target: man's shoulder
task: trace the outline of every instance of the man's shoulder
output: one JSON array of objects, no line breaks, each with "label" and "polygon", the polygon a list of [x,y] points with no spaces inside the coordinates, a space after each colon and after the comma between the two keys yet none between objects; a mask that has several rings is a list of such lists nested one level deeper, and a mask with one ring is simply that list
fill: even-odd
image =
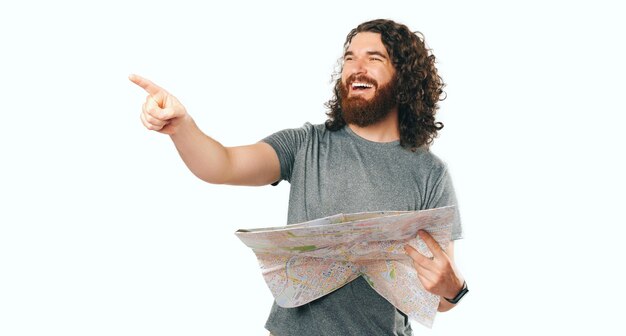
[{"label": "man's shoulder", "polygon": [[413,151],[404,149],[409,160],[413,161],[417,166],[424,168],[428,170],[439,171],[444,171],[447,166],[446,162],[437,155],[432,152],[429,148],[425,147],[420,147]]},{"label": "man's shoulder", "polygon": [[330,136],[334,136],[342,132],[328,130],[325,123],[314,124],[309,122],[305,122],[300,129],[305,133],[309,135],[313,138],[320,140]]},{"label": "man's shoulder", "polygon": [[317,132],[322,133],[331,132],[327,127],[325,123],[313,124],[309,123],[311,122],[306,122],[305,125],[309,125]]},{"label": "man's shoulder", "polygon": [[291,128],[290,130],[296,130],[305,133],[324,133],[328,130],[327,129],[324,123],[318,124],[314,124],[310,122],[307,121],[299,127],[295,128]]}]

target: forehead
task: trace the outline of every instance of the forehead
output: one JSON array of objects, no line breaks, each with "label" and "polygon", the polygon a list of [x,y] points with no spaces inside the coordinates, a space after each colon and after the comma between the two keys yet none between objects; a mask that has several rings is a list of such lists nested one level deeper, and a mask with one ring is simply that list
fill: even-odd
[{"label": "forehead", "polygon": [[381,53],[388,57],[389,57],[388,53],[382,41],[380,33],[368,32],[360,32],[355,35],[352,39],[346,51],[355,53],[372,51],[376,51]]}]

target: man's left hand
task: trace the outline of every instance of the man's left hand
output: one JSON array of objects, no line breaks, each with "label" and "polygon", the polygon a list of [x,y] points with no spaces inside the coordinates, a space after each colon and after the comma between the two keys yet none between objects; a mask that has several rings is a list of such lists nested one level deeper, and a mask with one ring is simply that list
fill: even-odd
[{"label": "man's left hand", "polygon": [[453,262],[446,253],[431,235],[425,231],[421,230],[417,234],[426,244],[434,257],[428,258],[409,245],[405,245],[405,251],[411,257],[419,279],[426,290],[436,295],[446,298],[454,298],[463,286],[463,279],[458,276]]}]

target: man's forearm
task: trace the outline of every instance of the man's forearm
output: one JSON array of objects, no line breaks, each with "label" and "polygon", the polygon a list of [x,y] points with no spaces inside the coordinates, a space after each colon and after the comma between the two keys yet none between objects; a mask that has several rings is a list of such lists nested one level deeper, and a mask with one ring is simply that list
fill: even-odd
[{"label": "man's forearm", "polygon": [[215,184],[222,184],[227,180],[230,170],[230,162],[226,148],[217,141],[208,136],[199,129],[191,117],[181,122],[180,129],[175,133],[170,136],[175,145],[178,152],[184,162],[194,175],[207,182]]}]

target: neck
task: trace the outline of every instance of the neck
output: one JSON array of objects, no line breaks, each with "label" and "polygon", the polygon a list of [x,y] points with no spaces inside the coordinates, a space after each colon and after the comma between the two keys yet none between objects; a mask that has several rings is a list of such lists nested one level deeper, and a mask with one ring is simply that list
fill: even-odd
[{"label": "neck", "polygon": [[398,113],[397,108],[395,108],[389,112],[385,118],[375,124],[364,127],[361,127],[354,124],[348,124],[348,125],[352,131],[361,137],[370,141],[377,142],[390,142],[399,140],[400,136],[399,129]]}]

